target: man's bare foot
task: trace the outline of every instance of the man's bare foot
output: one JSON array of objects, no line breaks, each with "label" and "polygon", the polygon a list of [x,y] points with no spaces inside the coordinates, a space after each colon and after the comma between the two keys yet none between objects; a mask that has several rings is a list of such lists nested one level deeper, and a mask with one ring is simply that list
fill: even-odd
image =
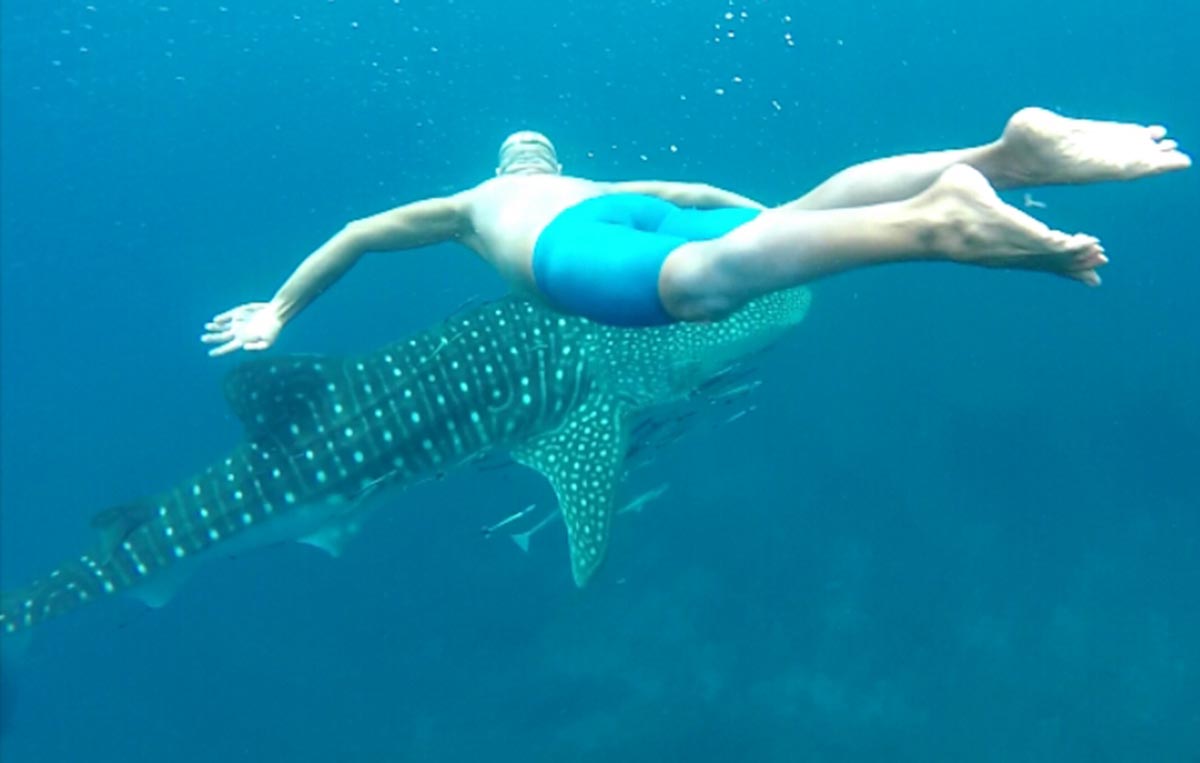
[{"label": "man's bare foot", "polygon": [[1190,158],[1179,150],[1175,141],[1166,138],[1166,127],[1068,118],[1040,108],[1029,107],[1020,110],[1011,117],[1000,140],[992,146],[985,167],[979,167],[1001,188],[1062,184],[1071,184],[1133,179],[1186,168],[1192,164]]},{"label": "man's bare foot", "polygon": [[1069,234],[1054,230],[1032,217],[1004,203],[981,173],[968,165],[961,164],[948,167],[932,186],[911,200],[920,219],[928,220],[930,227],[927,240],[935,252],[955,262],[980,266],[1048,272],[1095,286],[1101,284],[1096,269],[1109,262],[1096,238],[1085,234]]}]

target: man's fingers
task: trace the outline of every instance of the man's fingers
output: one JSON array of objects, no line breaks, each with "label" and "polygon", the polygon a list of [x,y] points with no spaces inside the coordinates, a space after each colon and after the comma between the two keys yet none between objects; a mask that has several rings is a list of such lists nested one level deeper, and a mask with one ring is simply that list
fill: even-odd
[{"label": "man's fingers", "polygon": [[217,332],[201,335],[201,342],[207,344],[224,343],[218,347],[211,349],[208,354],[214,357],[228,354],[240,349],[248,351],[259,351],[267,349],[271,346],[271,341],[258,337],[249,338],[242,336],[237,336],[231,331]]},{"label": "man's fingers", "polygon": [[234,339],[234,335],[232,331],[210,331],[210,333],[202,334],[201,339],[202,343],[210,344],[224,342]]},{"label": "man's fingers", "polygon": [[251,351],[261,351],[270,347],[272,340],[263,336],[263,332],[254,330],[251,324],[267,303],[249,303],[224,312],[212,318],[205,326],[206,333],[201,335],[201,342],[205,344],[220,344],[207,353],[214,357],[228,354],[241,349]]},{"label": "man's fingers", "polygon": [[243,345],[240,339],[235,339],[215,348],[214,348],[208,352],[208,355],[212,357],[216,357],[225,355],[235,351]]}]

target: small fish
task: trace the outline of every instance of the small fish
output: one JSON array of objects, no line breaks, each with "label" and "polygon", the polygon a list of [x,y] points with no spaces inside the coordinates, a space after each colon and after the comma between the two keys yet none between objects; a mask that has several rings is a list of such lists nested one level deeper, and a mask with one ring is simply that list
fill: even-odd
[{"label": "small fish", "polygon": [[[518,533],[510,533],[510,537],[517,546],[524,552],[528,552],[531,540],[534,535],[557,518],[561,516],[561,512],[556,508],[529,529]],[[669,488],[669,483],[665,483],[639,495],[630,501],[617,511],[617,515],[629,513],[640,513],[647,504],[664,494]],[[489,532],[504,526],[525,516],[536,507],[532,503],[529,507],[503,520],[490,528],[485,528]]]},{"label": "small fish", "polygon": [[645,506],[652,501],[660,497],[669,490],[670,483],[664,483],[639,495],[634,498],[618,510],[618,514],[635,513],[640,513]]},{"label": "small fish", "polygon": [[523,509],[506,517],[491,525],[486,525],[481,528],[482,532],[485,537],[489,537],[495,532],[519,520],[532,512],[538,504],[534,503],[527,506]]},{"label": "small fish", "polygon": [[752,405],[744,409],[740,410],[729,417],[725,421],[726,424],[732,423],[744,417],[750,413],[757,410],[757,405]]},{"label": "small fish", "polygon": [[528,530],[520,533],[513,533],[509,535],[513,541],[523,552],[528,553],[530,541],[535,534],[555,519],[561,516],[560,511],[556,509],[543,518],[536,524]]},{"label": "small fish", "polygon": [[757,390],[762,384],[762,380],[753,380],[723,391],[711,398],[710,404],[729,403]]}]

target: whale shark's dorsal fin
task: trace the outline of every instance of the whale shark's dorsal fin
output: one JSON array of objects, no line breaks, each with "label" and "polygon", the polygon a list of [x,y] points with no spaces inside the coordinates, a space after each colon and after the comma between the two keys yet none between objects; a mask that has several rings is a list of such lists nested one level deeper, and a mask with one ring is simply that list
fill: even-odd
[{"label": "whale shark's dorsal fin", "polygon": [[122,543],[137,529],[153,519],[154,509],[147,504],[130,504],[115,507],[102,511],[93,516],[90,524],[99,536],[99,546],[97,552],[97,562],[106,562],[111,556],[114,550]]},{"label": "whale shark's dorsal fin", "polygon": [[[84,556],[82,562],[85,575],[98,575],[97,570],[109,564],[120,548],[124,547],[126,552],[131,550],[131,545],[144,551],[144,539],[138,540],[133,537],[140,530],[154,521],[159,512],[152,505],[145,503],[134,503],[103,510],[92,517],[91,526],[99,535],[97,552],[91,557]],[[152,608],[161,607],[171,599],[193,570],[186,564],[172,567],[153,579],[139,584],[127,591],[133,596]]]},{"label": "whale shark's dorsal fin", "polygon": [[242,363],[227,375],[224,385],[226,399],[251,439],[269,438],[285,447],[297,440],[314,434],[336,411],[329,410],[338,404],[337,379],[346,377],[342,371],[343,360],[329,357],[297,355],[279,358],[258,358]]},{"label": "whale shark's dorsal fin", "polygon": [[613,516],[615,492],[620,476],[620,469],[627,447],[626,406],[613,397],[596,394],[592,396],[569,414],[558,428],[513,450],[514,459],[546,475],[555,491],[567,530],[573,577],[577,586],[584,586],[604,561]]}]

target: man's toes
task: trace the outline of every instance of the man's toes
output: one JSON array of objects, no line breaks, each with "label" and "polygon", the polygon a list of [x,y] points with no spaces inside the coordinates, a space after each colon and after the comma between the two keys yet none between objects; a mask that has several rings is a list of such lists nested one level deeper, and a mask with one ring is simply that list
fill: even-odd
[{"label": "man's toes", "polygon": [[1073,235],[1059,234],[1063,237],[1061,244],[1063,251],[1082,253],[1086,253],[1100,248],[1099,240],[1095,237],[1087,234],[1078,233]]},{"label": "man's toes", "polygon": [[1057,275],[1082,283],[1087,286],[1094,287],[1101,285],[1101,279],[1095,269],[1074,269],[1058,272]]},{"label": "man's toes", "polygon": [[1107,264],[1109,260],[1102,250],[1093,249],[1076,254],[1072,260],[1072,270],[1085,270],[1094,269]]}]

